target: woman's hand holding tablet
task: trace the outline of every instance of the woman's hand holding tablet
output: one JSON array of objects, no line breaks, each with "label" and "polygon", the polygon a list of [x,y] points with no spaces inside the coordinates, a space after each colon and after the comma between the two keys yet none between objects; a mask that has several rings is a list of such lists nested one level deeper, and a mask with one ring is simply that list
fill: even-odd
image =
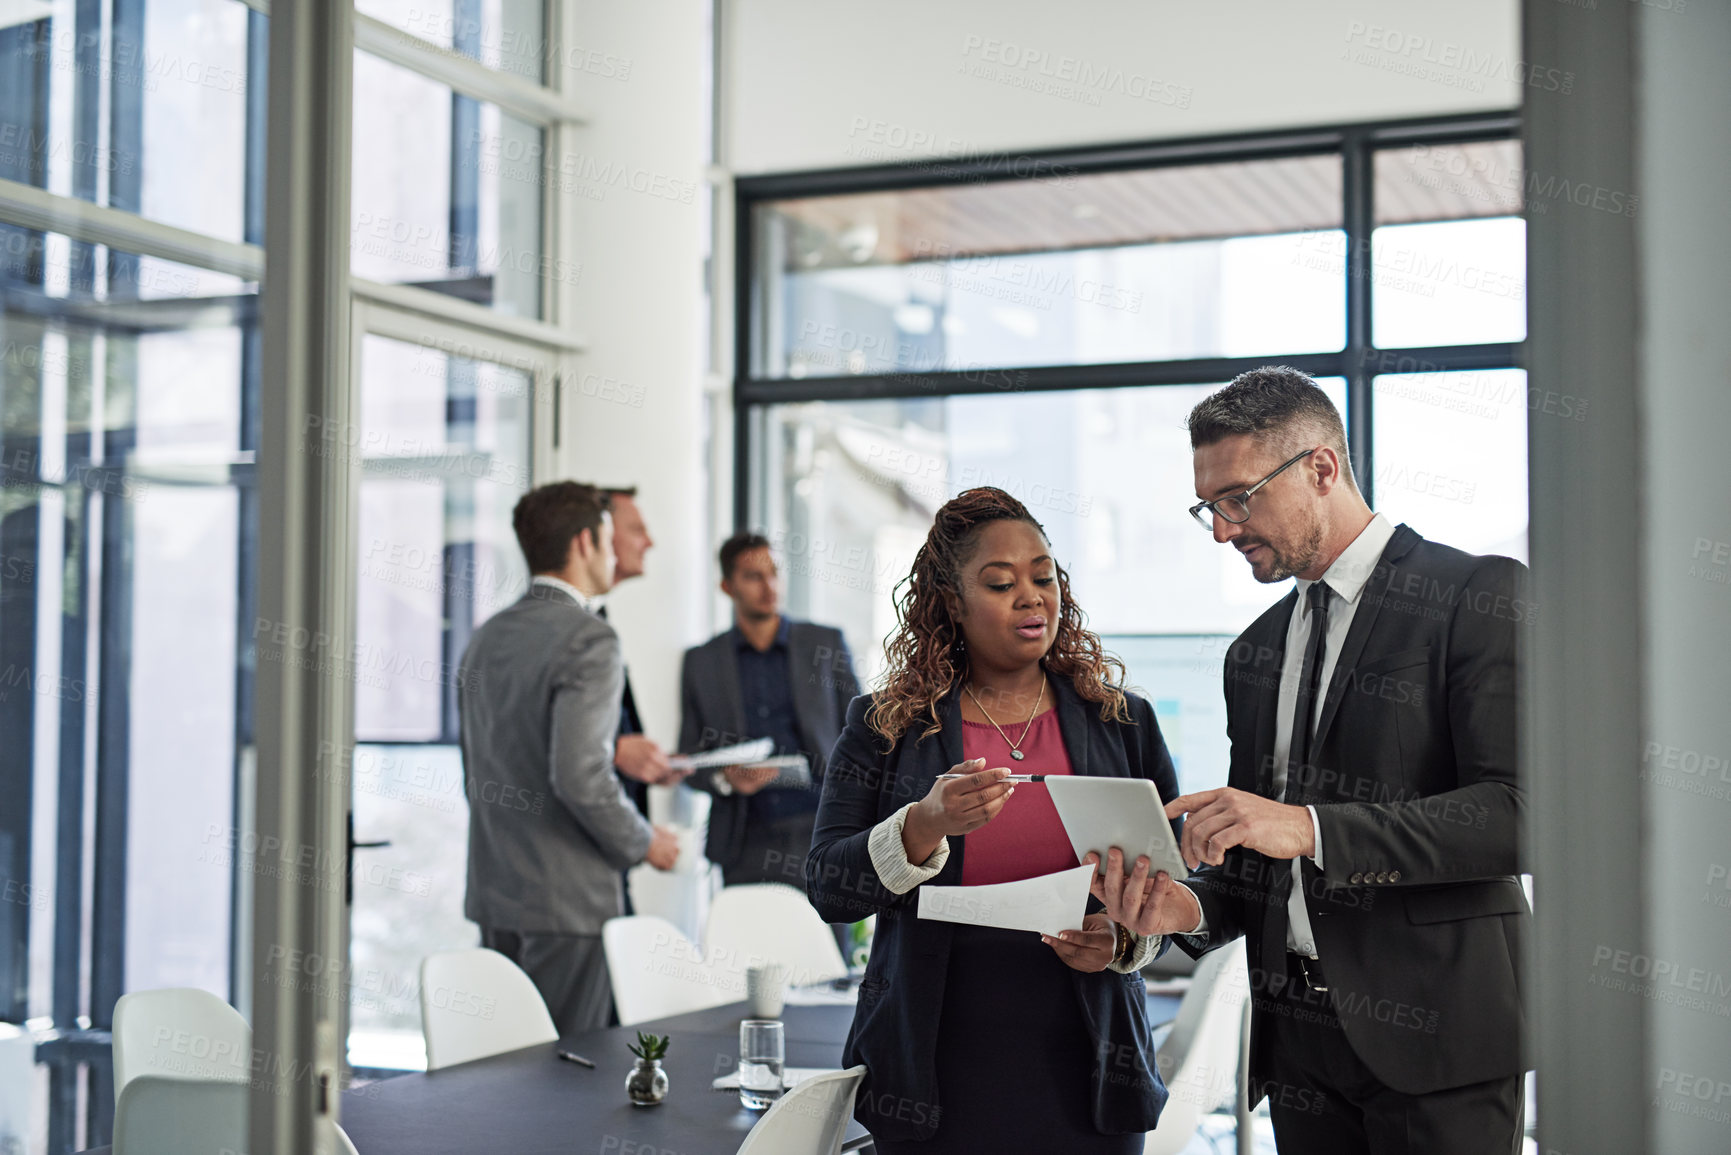
[{"label": "woman's hand holding tablet", "polygon": [[[1158,871],[1150,878],[1150,864],[1147,856],[1139,856],[1126,877],[1123,852],[1114,846],[1107,854],[1104,874],[1094,874],[1090,886],[1092,893],[1104,903],[1108,917],[1138,935],[1190,933],[1201,923],[1201,905],[1192,891],[1174,880],[1166,871]],[[1091,852],[1083,859],[1086,865],[1099,865],[1099,854]]]}]

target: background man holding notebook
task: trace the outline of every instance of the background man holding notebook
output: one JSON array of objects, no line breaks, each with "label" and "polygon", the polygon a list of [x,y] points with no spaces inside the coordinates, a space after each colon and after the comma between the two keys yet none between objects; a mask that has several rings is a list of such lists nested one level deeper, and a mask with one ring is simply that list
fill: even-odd
[{"label": "background man holding notebook", "polygon": [[682,719],[679,752],[692,753],[758,738],[773,739],[772,756],[804,755],[810,767],[810,782],[804,787],[777,786],[778,770],[731,767],[694,771],[689,783],[714,795],[705,855],[722,868],[725,885],[770,881],[801,885],[819,798],[824,757],[838,739],[849,702],[860,692],[848,649],[839,629],[788,619],[780,613],[779,574],[766,538],[740,532],[720,547],[721,588],[734,603],[735,626],[687,652],[682,673]]},{"label": "background man holding notebook", "polygon": [[1231,752],[1229,786],[1173,800],[1167,815],[1186,814],[1182,854],[1203,867],[1182,885],[1111,855],[1100,893],[1111,917],[1142,933],[1168,933],[1193,956],[1246,936],[1253,1004],[1252,1101],[1267,1093],[1281,1152],[1488,1153],[1520,1150],[1524,1075],[1521,969],[1530,915],[1520,883],[1517,838],[1525,798],[1516,772],[1517,637],[1536,609],[1525,597],[1526,568],[1510,558],[1466,555],[1372,513],[1353,480],[1340,416],[1319,386],[1294,369],[1266,368],[1247,373],[1200,403],[1189,416],[1198,503],[1191,511],[1218,542],[1237,548],[1261,583],[1296,578],[1296,587],[1243,632],[1226,656],[1225,684]]}]

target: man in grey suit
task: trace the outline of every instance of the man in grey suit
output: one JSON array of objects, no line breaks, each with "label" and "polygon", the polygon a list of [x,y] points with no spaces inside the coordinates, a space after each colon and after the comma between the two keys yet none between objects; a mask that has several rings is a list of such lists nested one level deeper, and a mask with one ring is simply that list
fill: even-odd
[{"label": "man in grey suit", "polygon": [[690,784],[713,795],[706,854],[722,868],[724,883],[782,882],[800,887],[814,824],[824,760],[838,738],[849,702],[860,692],[848,649],[839,629],[787,619],[780,614],[778,572],[765,537],[740,532],[721,547],[722,589],[734,603],[735,626],[686,653],[682,675],[682,722],[679,752],[689,753],[755,738],[773,738],[775,755],[804,754],[812,770],[809,787],[769,787],[777,772],[733,767],[694,773]]},{"label": "man in grey suit", "polygon": [[651,826],[628,801],[612,768],[624,678],[620,643],[611,627],[591,611],[595,600],[611,583],[615,561],[605,496],[591,486],[562,481],[527,492],[514,509],[513,525],[533,578],[524,598],[493,616],[474,633],[459,666],[460,735],[471,822],[465,916],[480,925],[483,945],[510,957],[534,980],[562,1036],[607,1025],[611,990],[599,937],[604,921],[622,913],[621,870],[644,860],[665,871],[674,865],[678,848],[672,831]]}]

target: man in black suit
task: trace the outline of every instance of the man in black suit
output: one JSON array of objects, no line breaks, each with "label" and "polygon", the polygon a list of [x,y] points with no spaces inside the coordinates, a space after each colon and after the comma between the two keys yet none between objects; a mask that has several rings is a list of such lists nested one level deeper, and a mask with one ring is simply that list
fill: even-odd
[{"label": "man in black suit", "polygon": [[[643,816],[649,817],[648,785],[677,783],[684,775],[671,767],[666,752],[645,733],[637,709],[627,668],[625,675],[615,756],[615,766],[627,795]],[[646,553],[654,544],[643,515],[635,500],[637,491],[635,486],[603,489],[614,528],[617,565],[610,589],[646,573]],[[605,621],[607,613],[604,602],[599,609],[599,616]]]},{"label": "man in black suit", "polygon": [[1516,664],[1520,630],[1536,613],[1525,597],[1525,567],[1510,558],[1469,556],[1373,514],[1355,487],[1339,414],[1312,380],[1292,369],[1269,367],[1246,373],[1196,406],[1189,418],[1198,504],[1190,511],[1217,540],[1240,551],[1261,583],[1296,578],[1297,587],[1242,633],[1225,657],[1225,686],[1231,754],[1228,786],[1173,800],[1167,813],[1188,815],[1181,842],[1187,863],[1205,865],[1182,886],[1137,862],[1126,879],[1114,851],[1100,890],[1111,917],[1142,933],[1169,933],[1193,956],[1246,936],[1253,1004],[1252,1102],[1267,1094],[1281,1152],[1488,1153],[1520,1150],[1524,1075],[1521,967],[1530,915],[1520,883],[1517,844],[1524,800],[1516,769]]},{"label": "man in black suit", "polygon": [[714,795],[705,854],[722,868],[725,885],[771,881],[801,886],[820,794],[824,759],[839,737],[849,702],[860,692],[848,649],[839,629],[787,619],[780,612],[779,575],[766,538],[743,532],[729,539],[720,549],[721,587],[735,605],[735,626],[686,653],[682,675],[682,721],[679,751],[689,753],[765,736],[775,741],[774,755],[804,754],[811,768],[811,782],[806,788],[769,786],[777,771],[731,767],[694,773],[690,783]]}]

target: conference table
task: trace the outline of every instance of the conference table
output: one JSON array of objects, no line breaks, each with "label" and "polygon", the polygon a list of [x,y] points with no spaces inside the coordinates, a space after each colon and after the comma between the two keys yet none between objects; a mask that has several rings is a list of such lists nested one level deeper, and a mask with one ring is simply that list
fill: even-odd
[{"label": "conference table", "polygon": [[[341,1122],[361,1155],[733,1155],[763,1113],[742,1108],[736,1091],[716,1091],[712,1082],[737,1066],[739,1023],[749,1016],[745,1002],[740,1002],[626,1027],[607,1028],[430,1072],[397,1076],[349,1089],[342,1097]],[[787,1067],[837,1068],[853,1012],[849,994],[806,1001],[792,997],[784,1010]],[[626,1048],[640,1030],[672,1039],[663,1065],[669,1077],[669,1096],[655,1107],[632,1107],[624,1091],[624,1081],[635,1060]],[[1170,994],[1148,995],[1150,1021],[1163,1023],[1175,1016],[1179,1000]],[[870,1136],[851,1119],[842,1149],[853,1152],[869,1146]],[[595,1061],[593,1070],[556,1057],[561,1047]]]},{"label": "conference table", "polygon": [[[594,1071],[556,1057],[556,1044],[546,1044],[430,1072],[390,1078],[344,1093],[341,1123],[362,1155],[650,1155],[733,1155],[763,1113],[742,1108],[737,1091],[714,1091],[713,1080],[734,1070],[739,1052],[739,1023],[750,1015],[742,1002],[627,1027],[614,1027],[571,1036],[557,1045],[596,1062]],[[786,1066],[837,1068],[854,1007],[833,1004],[785,1006]],[[660,1105],[636,1108],[628,1101],[623,1084],[636,1059],[626,1049],[639,1031],[671,1037],[664,1063],[670,1092]],[[857,1150],[870,1142],[866,1130],[851,1119],[843,1150]]]}]

